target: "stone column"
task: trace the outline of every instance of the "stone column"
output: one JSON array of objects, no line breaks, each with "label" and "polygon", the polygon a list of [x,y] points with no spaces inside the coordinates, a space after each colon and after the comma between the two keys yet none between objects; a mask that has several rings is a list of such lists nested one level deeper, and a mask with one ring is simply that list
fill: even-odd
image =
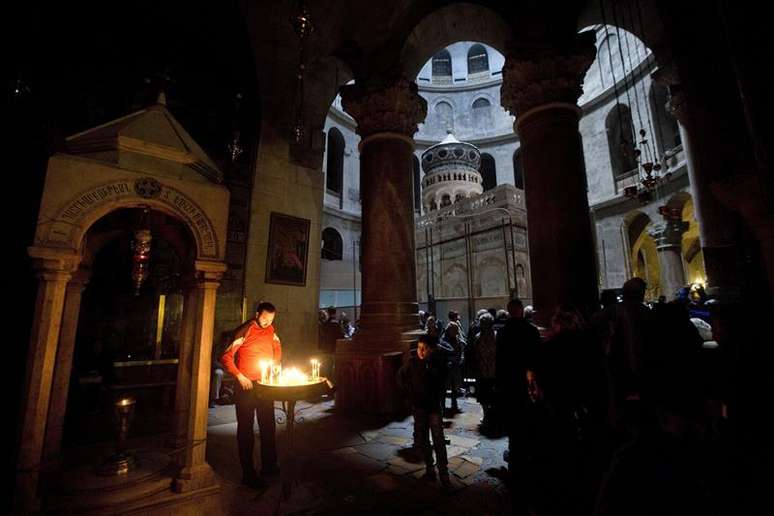
[{"label": "stone column", "polygon": [[713,192],[720,201],[728,208],[737,211],[751,230],[759,244],[761,256],[763,258],[770,292],[774,292],[774,215],[771,204],[765,194],[767,188],[762,177],[757,174],[748,173],[735,175],[730,177],[723,181],[719,181],[712,185]]},{"label": "stone column", "polygon": [[17,512],[25,513],[39,510],[39,499],[37,489],[42,458],[51,389],[56,365],[55,361],[59,339],[67,283],[80,260],[79,256],[72,251],[39,247],[29,247],[28,252],[38,272],[39,283],[28,353],[23,402],[20,420],[19,442],[14,505]]},{"label": "stone column", "polygon": [[184,288],[184,298],[181,339],[178,357],[178,366],[176,380],[176,392],[174,408],[175,413],[174,431],[167,445],[181,452],[177,454],[177,465],[182,468],[184,464],[182,452],[185,448],[188,434],[188,420],[191,390],[192,366],[192,354],[196,324],[199,313],[198,303],[199,299],[199,290],[195,281],[189,281]]},{"label": "stone column", "polygon": [[58,347],[56,357],[56,366],[52,385],[43,455],[43,461],[47,468],[54,469],[58,466],[61,449],[64,417],[66,413],[73,362],[74,350],[80,311],[82,294],[89,280],[91,273],[89,269],[80,269],[74,274],[67,285]]},{"label": "stone column", "polygon": [[216,295],[220,280],[227,267],[224,263],[197,261],[195,265],[197,278],[196,286],[195,319],[192,343],[190,347],[191,374],[189,382],[189,393],[186,406],[180,408],[186,411],[187,431],[185,446],[181,453],[180,463],[181,467],[174,485],[176,492],[184,492],[216,486],[217,482],[214,472],[205,460],[207,429],[209,388],[211,372],[211,357],[213,341]]},{"label": "stone column", "polygon": [[[707,294],[731,300],[738,298],[740,285],[738,250],[739,239],[737,218],[731,210],[722,204],[712,191],[712,184],[726,177],[729,173],[729,166],[735,164],[740,151],[735,145],[734,115],[729,112],[733,107],[717,100],[726,96],[716,96],[706,87],[715,81],[711,79],[699,87],[686,90],[673,66],[667,66],[655,78],[670,89],[670,109],[682,126],[681,136],[685,152],[696,217],[698,223],[707,279]],[[744,126],[738,125],[738,132],[744,133]]]},{"label": "stone column", "polygon": [[416,84],[402,78],[393,78],[379,82],[358,83],[341,88],[343,107],[357,122],[357,132],[362,137],[359,145],[362,207],[362,304],[359,330],[353,342],[344,344],[337,353],[337,404],[339,408],[388,413],[393,412],[397,400],[394,376],[412,337],[406,334],[418,330],[413,209],[413,135],[426,114],[426,102],[418,95]]},{"label": "stone column", "polygon": [[578,123],[581,111],[576,102],[582,92],[582,79],[595,57],[594,34],[583,33],[576,36],[574,44],[567,48],[516,49],[506,55],[501,96],[503,106],[517,117],[515,128],[521,139],[524,174],[533,298],[538,324],[547,325],[555,307],[562,303],[571,303],[583,310],[592,310],[598,302],[596,260],[588,202],[586,173]]},{"label": "stone column", "polygon": [[685,276],[682,258],[682,237],[689,227],[689,223],[678,218],[666,217],[664,221],[656,224],[649,230],[649,234],[653,237],[656,243],[659,258],[661,294],[666,296],[668,301],[674,300],[678,290],[685,285]]}]

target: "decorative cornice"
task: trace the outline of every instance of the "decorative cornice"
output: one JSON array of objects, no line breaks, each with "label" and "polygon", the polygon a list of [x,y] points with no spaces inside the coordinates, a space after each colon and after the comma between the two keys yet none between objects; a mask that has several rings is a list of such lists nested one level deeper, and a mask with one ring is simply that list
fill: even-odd
[{"label": "decorative cornice", "polygon": [[596,56],[595,37],[592,32],[585,32],[577,35],[575,45],[571,48],[562,49],[550,48],[520,48],[512,50],[507,56],[503,70],[503,83],[501,91],[501,103],[510,113],[517,116],[545,104],[556,103],[576,104],[582,93],[583,78]]},{"label": "decorative cornice", "polygon": [[411,137],[416,133],[418,124],[424,121],[427,113],[427,103],[418,93],[417,84],[402,77],[396,79],[392,79],[383,84],[360,84],[346,85],[341,88],[342,104],[346,112],[357,121],[357,133],[364,138],[379,133],[391,132]]}]

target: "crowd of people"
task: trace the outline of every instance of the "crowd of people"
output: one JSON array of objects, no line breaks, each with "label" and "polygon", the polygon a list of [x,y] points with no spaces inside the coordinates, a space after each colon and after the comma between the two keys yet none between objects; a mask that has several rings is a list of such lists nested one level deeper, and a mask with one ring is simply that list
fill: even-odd
[{"label": "crowd of people", "polygon": [[[545,328],[531,323],[532,310],[517,299],[511,299],[506,310],[481,310],[463,333],[458,312],[450,311],[446,325],[440,325],[433,314],[422,314],[426,335],[421,338],[416,353],[398,376],[415,410],[415,445],[423,452],[428,469],[424,478],[434,480],[432,449],[442,481],[447,473],[441,418],[459,411],[457,399],[463,392],[459,377],[475,377],[475,395],[484,412],[480,428],[483,434],[508,435],[507,459],[515,513],[548,515],[737,514],[740,480],[732,477],[743,465],[738,453],[745,410],[739,392],[745,381],[745,363],[732,310],[719,304],[711,305],[710,323],[703,321],[712,334],[702,336],[688,298],[645,304],[646,282],[636,277],[624,284],[621,298],[603,294],[598,312],[584,316],[574,306],[556,306]],[[446,409],[446,392],[451,399],[451,410]],[[710,336],[716,346],[703,345]]]},{"label": "crowd of people", "polygon": [[[557,306],[541,327],[532,320],[535,310],[513,297],[504,309],[480,310],[465,330],[459,312],[450,311],[444,324],[432,314],[419,313],[424,331],[396,378],[414,415],[414,446],[426,462],[425,482],[439,481],[447,490],[450,485],[443,420],[460,412],[459,398],[468,394],[462,379],[474,377],[473,390],[483,412],[480,430],[485,436],[507,436],[508,484],[515,514],[550,515],[754,514],[755,503],[749,495],[759,481],[754,468],[764,462],[759,443],[765,442],[764,427],[755,423],[765,397],[757,382],[765,373],[736,306],[707,303],[709,317],[697,317],[695,298],[680,297],[671,302],[644,303],[646,283],[637,277],[626,282],[621,293],[603,292],[597,312],[588,315],[569,305]],[[250,394],[261,372],[251,369],[259,358],[281,361],[281,346],[272,326],[276,309],[268,302],[258,305],[255,317],[224,337],[225,348],[215,363],[238,380],[233,396],[237,406],[239,451],[246,485],[265,488],[263,478],[278,472],[271,407]],[[334,363],[337,343],[352,336],[352,325],[332,307],[320,312],[319,350],[329,368],[322,374],[335,378]],[[261,432],[261,476],[256,473],[252,459],[254,421],[257,417]]]}]

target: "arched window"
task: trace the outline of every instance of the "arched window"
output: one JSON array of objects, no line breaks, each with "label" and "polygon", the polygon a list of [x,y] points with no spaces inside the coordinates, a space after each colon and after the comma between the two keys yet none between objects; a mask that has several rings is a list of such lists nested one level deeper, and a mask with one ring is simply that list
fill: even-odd
[{"label": "arched window", "polygon": [[497,185],[496,166],[494,158],[490,155],[485,153],[481,155],[480,171],[483,181],[483,190],[487,191],[496,187]]},{"label": "arched window", "polygon": [[341,236],[337,230],[329,227],[324,229],[322,235],[323,244],[321,254],[321,259],[334,260],[343,260],[343,241]]},{"label": "arched window", "polygon": [[479,44],[475,44],[468,50],[468,75],[489,71],[488,55],[485,47]]},{"label": "arched window", "polygon": [[631,115],[628,106],[622,104],[616,107],[613,107],[607,116],[606,121],[606,128],[610,157],[614,178],[624,177],[636,170],[638,166],[634,152],[633,133],[633,127]]},{"label": "arched window", "polygon": [[452,65],[450,53],[444,49],[437,53],[432,59],[432,75],[433,79],[451,79],[452,75]]},{"label": "arched window", "polygon": [[450,131],[454,132],[454,118],[453,107],[448,102],[442,101],[436,104],[435,109],[439,127],[442,132]]},{"label": "arched window", "polygon": [[417,213],[421,211],[421,200],[420,177],[420,167],[418,158],[415,156],[413,156],[413,183],[414,205],[414,209]]},{"label": "arched window", "polygon": [[451,198],[449,194],[444,194],[441,199],[441,208],[452,205],[451,204]]},{"label": "arched window", "polygon": [[331,128],[328,133],[326,173],[326,188],[330,191],[340,195],[342,194],[343,176],[344,154],[345,144],[344,139],[340,131],[335,128]]},{"label": "arched window", "polygon": [[664,146],[660,149],[662,154],[667,151],[677,146],[681,145],[681,139],[678,124],[674,117],[667,111],[668,95],[668,91],[666,87],[654,82],[651,86],[649,97],[651,110],[653,114],[652,118],[657,134],[657,138],[659,147]]},{"label": "arched window", "polygon": [[473,115],[473,119],[475,126],[483,131],[487,131],[491,129],[492,121],[491,104],[487,99],[482,97],[475,100],[472,105]]},{"label": "arched window", "polygon": [[464,195],[460,193],[459,193],[455,195],[454,203],[455,201],[455,203],[460,201],[464,200]]},{"label": "arched window", "polygon": [[518,189],[524,189],[524,181],[523,164],[521,152],[520,148],[514,152],[513,157],[514,184]]},{"label": "arched window", "polygon": [[488,109],[491,105],[489,101],[487,99],[483,98],[477,98],[473,103],[472,107],[474,110],[477,109]]}]

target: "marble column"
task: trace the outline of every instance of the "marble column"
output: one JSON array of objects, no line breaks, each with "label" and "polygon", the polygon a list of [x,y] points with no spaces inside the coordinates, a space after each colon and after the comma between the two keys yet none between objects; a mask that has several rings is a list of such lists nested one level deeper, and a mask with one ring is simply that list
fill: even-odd
[{"label": "marble column", "polygon": [[719,181],[712,185],[715,196],[728,208],[738,212],[751,230],[759,244],[760,253],[764,263],[770,292],[774,292],[774,213],[772,213],[772,206],[764,193],[767,187],[764,183],[764,179],[760,175],[750,173],[734,175],[723,181]]},{"label": "marble column", "polygon": [[712,184],[729,175],[729,166],[737,162],[739,150],[734,143],[734,133],[744,133],[744,127],[733,123],[736,116],[731,113],[733,107],[716,99],[725,97],[712,93],[711,80],[700,87],[686,89],[672,66],[667,65],[655,78],[670,89],[670,109],[681,125],[681,134],[699,230],[707,278],[707,294],[730,300],[738,299],[740,282],[738,248],[739,239],[738,220],[732,210],[722,204],[712,191]]},{"label": "marble column", "polygon": [[73,251],[40,247],[29,247],[28,252],[34,263],[39,280],[35,309],[28,352],[23,401],[20,419],[19,443],[14,501],[15,511],[24,513],[36,511],[39,507],[38,483],[43,451],[51,391],[56,363],[56,357],[67,284],[81,258]]},{"label": "marble column", "polygon": [[178,367],[176,379],[175,414],[174,429],[170,440],[166,443],[169,447],[179,451],[176,456],[177,466],[182,468],[184,464],[182,452],[185,448],[188,434],[188,424],[192,371],[192,354],[196,324],[199,313],[198,303],[199,299],[199,289],[196,282],[192,280],[187,282],[184,288],[184,298],[180,347],[178,355]]},{"label": "marble column", "polygon": [[81,305],[82,294],[89,280],[91,274],[91,270],[80,268],[72,277],[67,285],[58,347],[56,357],[56,368],[54,372],[44,445],[43,460],[48,469],[55,469],[58,465],[61,449],[64,417],[66,413],[73,362],[74,351]]},{"label": "marble column", "polygon": [[191,374],[189,382],[189,393],[186,405],[180,408],[186,412],[187,428],[185,447],[181,452],[180,467],[174,486],[176,492],[186,492],[216,486],[217,480],[214,473],[205,459],[208,411],[209,387],[211,372],[211,357],[213,342],[216,296],[216,292],[227,266],[221,262],[213,262],[197,261],[195,265],[196,269],[196,288],[195,317],[192,342],[190,348]]},{"label": "marble column", "polygon": [[689,227],[689,223],[676,218],[665,218],[665,220],[654,225],[649,231],[650,236],[654,238],[659,256],[661,293],[670,301],[676,298],[677,291],[685,285],[685,276],[682,255],[682,237]]},{"label": "marble column", "polygon": [[533,298],[538,324],[547,325],[556,306],[563,303],[570,303],[582,310],[592,310],[597,304],[597,272],[595,250],[588,204],[586,174],[578,123],[581,111],[576,102],[582,92],[582,79],[595,57],[594,34],[582,33],[575,37],[574,44],[566,48],[516,49],[506,56],[501,93],[503,107],[516,116],[515,129],[521,138],[524,175]]},{"label": "marble column", "polygon": [[393,412],[397,400],[394,374],[419,326],[416,284],[413,206],[413,135],[426,115],[426,102],[418,95],[416,84],[403,78],[390,78],[344,86],[341,91],[344,109],[357,121],[357,133],[362,137],[359,145],[362,207],[362,304],[359,330],[354,340],[338,346],[336,362],[338,388],[336,399],[338,408],[388,413]]}]

